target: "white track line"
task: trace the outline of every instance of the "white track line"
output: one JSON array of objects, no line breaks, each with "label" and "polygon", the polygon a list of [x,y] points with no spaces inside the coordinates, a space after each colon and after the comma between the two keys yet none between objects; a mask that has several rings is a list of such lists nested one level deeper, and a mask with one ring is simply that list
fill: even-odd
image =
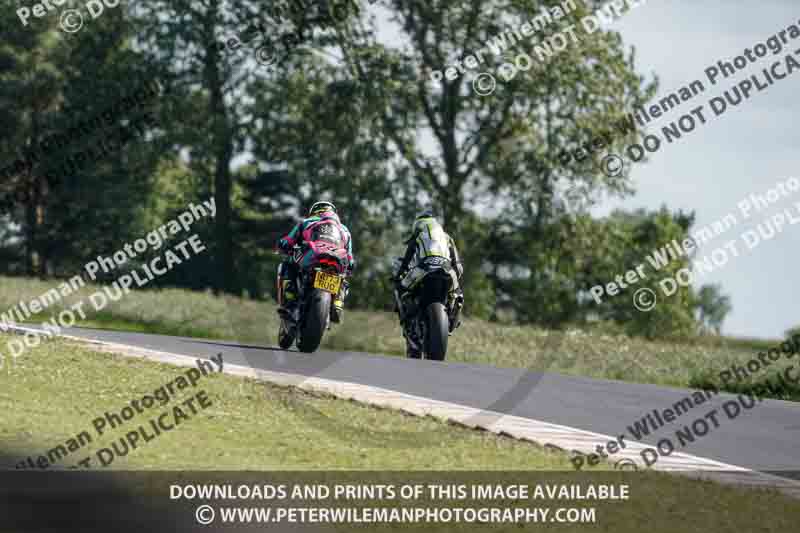
[{"label": "white track line", "polygon": [[[595,453],[597,444],[617,439],[616,437],[537,420],[425,398],[371,386],[288,373],[271,371],[225,363],[223,371],[227,374],[246,377],[356,401],[366,404],[395,409],[418,416],[432,416],[439,419],[510,436],[517,439],[527,440],[549,448],[556,448],[566,451],[576,450],[585,454]],[[667,457],[661,456],[650,469],[675,473],[730,484],[742,485],[752,488],[772,488],[800,499],[800,482],[689,454],[675,452]],[[107,351],[127,356],[138,357],[180,366],[194,366],[198,357],[153,350],[122,344],[61,334],[60,337],[80,342],[98,345]],[[649,447],[639,443],[626,441],[627,447],[614,454],[614,460],[627,459],[636,464],[639,470],[649,469],[642,463],[640,451]],[[8,326],[21,334],[42,331],[20,326]]]}]

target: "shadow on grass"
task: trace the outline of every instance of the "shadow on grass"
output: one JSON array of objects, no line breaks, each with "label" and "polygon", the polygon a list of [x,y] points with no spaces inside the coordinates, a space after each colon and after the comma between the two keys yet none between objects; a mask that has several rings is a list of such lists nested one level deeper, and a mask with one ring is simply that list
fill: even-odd
[{"label": "shadow on grass", "polygon": [[16,454],[0,451],[0,468],[10,468],[0,474],[0,530],[19,532],[62,531],[137,533],[144,531],[191,531],[197,527],[192,515],[169,500],[166,482],[159,485],[151,483],[141,474],[116,471],[10,469],[25,459]]}]

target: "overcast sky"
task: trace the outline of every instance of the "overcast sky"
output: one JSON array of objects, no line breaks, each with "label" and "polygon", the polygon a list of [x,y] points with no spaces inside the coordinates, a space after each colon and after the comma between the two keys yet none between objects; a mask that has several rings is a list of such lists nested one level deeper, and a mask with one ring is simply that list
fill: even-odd
[{"label": "overcast sky", "polygon": [[[676,143],[662,147],[647,163],[633,166],[632,177],[638,193],[627,201],[607,201],[599,213],[608,213],[613,207],[654,209],[665,203],[670,209],[696,210],[698,227],[706,226],[732,212],[739,223],[700,250],[700,256],[734,238],[741,255],[707,276],[697,279],[697,283],[720,283],[732,300],[733,310],[723,326],[726,334],[780,338],[789,327],[800,325],[798,306],[798,264],[800,260],[800,224],[784,227],[784,231],[748,250],[740,234],[757,226],[764,218],[800,202],[800,190],[745,220],[736,205],[751,193],[762,193],[793,176],[799,179],[798,164],[800,101],[800,72],[796,72],[725,112]],[[740,80],[759,72],[792,51],[800,49],[800,39],[794,40],[780,55],[767,57],[711,87],[703,71],[721,59],[732,61],[734,57],[800,20],[797,0],[746,0],[735,2],[717,0],[656,2],[652,0],[614,23],[628,45],[636,46],[639,72],[657,74],[660,79],[659,99],[698,78],[706,85],[706,92],[673,111],[667,120],[676,120],[684,112],[719,95]],[[663,121],[654,128],[659,132]],[[784,63],[779,72],[787,71]]]}]

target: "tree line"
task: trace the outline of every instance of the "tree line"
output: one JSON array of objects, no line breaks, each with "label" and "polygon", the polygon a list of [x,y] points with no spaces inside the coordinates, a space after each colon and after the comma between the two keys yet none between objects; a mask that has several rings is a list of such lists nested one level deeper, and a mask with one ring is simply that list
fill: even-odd
[{"label": "tree line", "polygon": [[[581,160],[564,160],[564,148],[584,145],[657,94],[658,81],[639,74],[634,52],[614,31],[596,31],[577,48],[552,57],[546,67],[517,76],[486,97],[473,93],[469,76],[432,82],[428,73],[556,2],[481,0],[381,0],[331,15],[335,2],[307,2],[306,9],[267,10],[256,0],[145,0],[107,12],[73,35],[60,32],[57,17],[46,17],[24,27],[15,18],[13,1],[0,0],[0,170],[0,255],[4,274],[56,278],[73,276],[88,261],[146,233],[192,201],[213,196],[218,210],[215,221],[199,230],[210,251],[158,280],[161,285],[272,299],[277,257],[271,253],[274,243],[316,199],[333,200],[352,233],[358,261],[349,306],[390,310],[388,271],[415,213],[423,206],[435,205],[464,256],[467,315],[493,320],[556,326],[597,321],[615,323],[635,335],[680,335],[719,329],[731,305],[718,286],[684,287],[648,314],[635,310],[628,295],[594,303],[587,290],[642,262],[644,257],[667,242],[688,236],[695,214],[668,210],[617,212],[599,219],[588,211],[609,196],[625,197],[634,193],[627,170],[612,178],[597,170],[598,153]],[[61,164],[68,155],[94,150],[116,129],[134,124],[141,135],[75,169]],[[154,82],[165,90],[144,104],[103,122],[95,119],[139,85]],[[91,120],[95,128],[71,138],[68,150],[45,150],[37,165],[15,165],[45,140]],[[219,49],[220,38],[248,27],[274,28],[234,54]],[[611,150],[637,140],[643,132],[634,129],[609,140]],[[286,43],[277,38],[287,23],[306,37],[302,43]],[[400,42],[388,45],[379,34],[375,12]],[[570,16],[578,20],[601,3],[585,0]],[[272,60],[265,66],[251,52],[266,47]],[[687,257],[664,267],[671,273],[690,265]],[[518,42],[519,51],[531,51],[534,41]],[[499,56],[486,59],[496,67],[506,60]],[[315,29],[318,20],[335,22]]]}]

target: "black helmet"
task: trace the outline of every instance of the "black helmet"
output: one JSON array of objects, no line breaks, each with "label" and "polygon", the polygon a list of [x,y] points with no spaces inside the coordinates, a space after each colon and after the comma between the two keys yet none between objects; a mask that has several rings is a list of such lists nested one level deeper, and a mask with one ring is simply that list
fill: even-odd
[{"label": "black helmet", "polygon": [[330,202],[324,201],[320,201],[313,204],[309,210],[308,215],[309,217],[317,213],[329,211],[336,213],[336,208],[334,204]]}]

